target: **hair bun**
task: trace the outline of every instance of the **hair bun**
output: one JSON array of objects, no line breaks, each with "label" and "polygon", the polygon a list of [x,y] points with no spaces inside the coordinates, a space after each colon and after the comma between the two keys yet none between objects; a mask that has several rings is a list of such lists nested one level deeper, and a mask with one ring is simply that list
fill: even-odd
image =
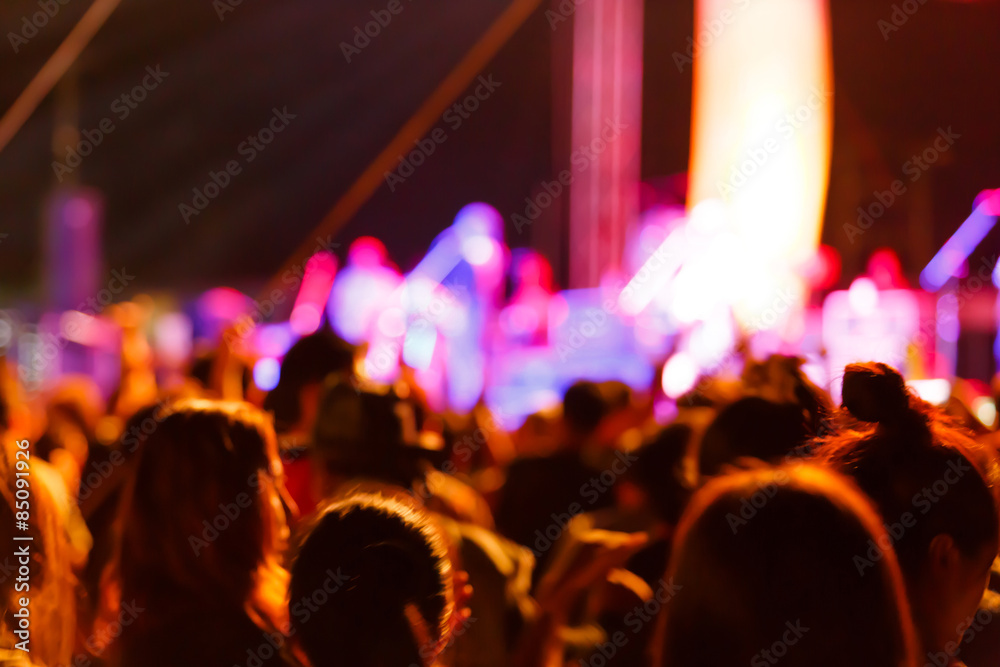
[{"label": "hair bun", "polygon": [[855,418],[865,422],[894,423],[903,420],[909,412],[909,394],[902,376],[894,369],[886,364],[873,362],[869,363],[848,364],[845,368],[842,393],[843,405]]}]

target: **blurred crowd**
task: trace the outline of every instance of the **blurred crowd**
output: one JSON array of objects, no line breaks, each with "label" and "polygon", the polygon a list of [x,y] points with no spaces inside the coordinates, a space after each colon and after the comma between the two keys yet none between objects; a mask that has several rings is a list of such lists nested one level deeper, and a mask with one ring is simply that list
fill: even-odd
[{"label": "blurred crowd", "polygon": [[480,404],[468,415],[433,412],[406,368],[392,385],[373,384],[357,373],[359,351],[326,330],[300,339],[283,358],[278,386],[266,394],[253,387],[247,367],[224,344],[193,359],[184,377],[160,378],[140,335],[127,337],[120,384],[108,400],[86,376],[66,376],[39,396],[27,397],[9,367],[0,378],[3,498],[0,508],[0,664],[42,667],[234,667],[629,666],[684,667],[746,665],[915,667],[961,665],[984,667],[1000,662],[998,459],[994,435],[957,402],[933,407],[908,389],[899,372],[883,364],[855,364],[844,369],[841,407],[805,376],[796,357],[744,358],[742,376],[704,378],[667,413],[653,408],[657,395],[614,382],[577,381],[566,392],[558,409],[532,415],[515,428]]}]

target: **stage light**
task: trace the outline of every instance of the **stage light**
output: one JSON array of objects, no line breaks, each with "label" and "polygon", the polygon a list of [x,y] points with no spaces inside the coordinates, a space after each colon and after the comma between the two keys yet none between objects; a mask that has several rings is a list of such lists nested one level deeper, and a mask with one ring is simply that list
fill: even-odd
[{"label": "stage light", "polygon": [[265,357],[258,360],[253,367],[253,376],[255,384],[261,389],[265,391],[272,391],[277,385],[280,378],[280,364],[276,359],[269,357]]},{"label": "stage light", "polygon": [[462,240],[461,245],[462,254],[465,260],[474,266],[482,266],[488,264],[494,256],[496,252],[495,242],[488,237],[481,235],[474,235]]},{"label": "stage light", "polygon": [[[961,265],[971,254],[995,225],[1000,206],[1000,190],[987,191],[980,194],[974,203],[973,211],[941,248],[920,274],[920,284],[925,290],[933,292],[942,288],[956,273]],[[993,277],[994,284],[1000,287],[1000,277],[995,270]]]},{"label": "stage light", "polygon": [[67,311],[60,316],[59,325],[61,335],[67,340],[84,345],[91,345],[91,330],[93,326],[94,317],[78,311]]},{"label": "stage light", "polygon": [[154,325],[154,341],[157,355],[160,359],[179,366],[189,358],[192,350],[192,341],[193,327],[190,319],[182,313],[166,313],[157,318]]},{"label": "stage light", "polygon": [[299,292],[289,320],[292,330],[297,334],[304,336],[314,333],[320,326],[324,309],[329,297],[337,271],[337,262],[335,257],[327,252],[321,252],[310,258],[306,265]]},{"label": "stage light", "polygon": [[384,244],[379,240],[373,237],[360,237],[353,242],[348,251],[348,263],[363,268],[381,267],[387,258],[387,253]]},{"label": "stage light", "polygon": [[698,369],[693,359],[687,353],[679,352],[671,357],[664,366],[661,384],[665,395],[675,400],[693,388],[698,378]]},{"label": "stage light", "polygon": [[247,296],[234,289],[225,287],[220,287],[209,290],[203,294],[199,301],[199,312],[203,318],[213,318],[230,321],[235,321],[246,313],[250,300]]},{"label": "stage light", "polygon": [[407,328],[403,346],[403,361],[412,368],[419,370],[426,370],[431,365],[437,341],[437,332],[434,326],[425,320]]},{"label": "stage light", "polygon": [[297,337],[293,331],[290,323],[263,324],[256,329],[256,346],[257,352],[265,356],[282,357],[294,343]]},{"label": "stage light", "polygon": [[687,252],[686,234],[683,227],[676,227],[644,263],[621,292],[618,298],[619,306],[626,315],[636,315],[643,311],[657,295],[663,291],[669,282],[677,273]]},{"label": "stage light", "polygon": [[994,400],[986,396],[982,396],[975,399],[972,404],[972,409],[978,419],[987,427],[993,427],[997,417],[997,409]]},{"label": "stage light", "polygon": [[875,283],[869,278],[862,277],[854,280],[851,285],[848,292],[848,300],[851,307],[857,315],[868,316],[874,313],[878,305],[879,299],[878,289]]},{"label": "stage light", "polygon": [[693,62],[694,84],[688,202],[690,214],[702,226],[701,206],[722,199],[725,215],[713,214],[704,219],[709,223],[724,218],[727,229],[737,235],[744,260],[739,270],[720,268],[730,274],[732,307],[740,323],[749,330],[765,315],[773,296],[764,302],[758,290],[739,289],[743,283],[803,292],[796,269],[811,258],[817,246],[824,213],[831,144],[832,112],[832,86],[829,12],[827,0],[697,0],[695,22],[700,49],[695,50]]},{"label": "stage light", "polygon": [[556,293],[552,297],[549,303],[548,318],[548,324],[550,332],[563,325],[570,313],[570,307],[566,298],[560,293]]},{"label": "stage light", "polygon": [[482,235],[492,238],[502,238],[503,218],[495,208],[483,202],[473,202],[463,207],[456,215],[453,222],[454,229],[463,239],[475,235]]},{"label": "stage light", "polygon": [[710,198],[698,203],[691,209],[687,228],[689,233],[699,236],[710,237],[724,230],[727,224],[727,213],[725,205],[720,199]]},{"label": "stage light", "polygon": [[801,267],[799,272],[803,277],[807,286],[814,290],[825,290],[833,287],[840,277],[841,263],[840,255],[836,249],[827,245],[821,245],[817,249],[815,254]]},{"label": "stage light", "polygon": [[67,227],[75,229],[81,229],[90,224],[97,212],[93,203],[86,198],[80,197],[75,197],[67,201],[64,208],[65,222]]},{"label": "stage light", "polygon": [[377,320],[377,326],[380,332],[385,336],[391,338],[397,338],[403,335],[406,331],[406,314],[401,308],[388,308],[381,313]]},{"label": "stage light", "polygon": [[307,303],[295,307],[290,317],[290,326],[295,333],[301,336],[305,336],[315,332],[320,327],[322,316],[321,310],[315,304]]},{"label": "stage light", "polygon": [[951,395],[951,384],[947,379],[937,378],[929,379],[910,380],[905,384],[915,391],[920,398],[927,402],[937,406],[944,405],[948,400]]}]

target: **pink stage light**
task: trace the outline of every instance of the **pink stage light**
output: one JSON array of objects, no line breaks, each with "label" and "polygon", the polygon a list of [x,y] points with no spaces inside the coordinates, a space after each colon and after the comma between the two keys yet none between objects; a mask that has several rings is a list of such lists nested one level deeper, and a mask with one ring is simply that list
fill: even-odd
[{"label": "pink stage light", "polygon": [[817,248],[815,255],[802,266],[800,272],[809,288],[816,290],[823,290],[832,288],[840,278],[841,266],[840,255],[836,249],[827,245],[822,245]]},{"label": "pink stage light", "polygon": [[348,251],[348,263],[354,265],[364,268],[369,268],[380,267],[384,265],[387,259],[387,253],[384,244],[379,240],[373,237],[360,237],[353,242]]},{"label": "pink stage light", "polygon": [[301,337],[314,333],[320,326],[325,306],[337,272],[337,261],[333,255],[327,252],[316,253],[307,263],[301,286],[289,320],[292,330]]},{"label": "pink stage light", "polygon": [[256,331],[256,351],[262,355],[272,357],[282,357],[294,343],[297,338],[291,327],[290,323],[278,323],[274,324],[267,324],[259,326]]},{"label": "pink stage light", "polygon": [[210,319],[216,319],[234,321],[246,312],[250,301],[247,296],[234,289],[226,287],[218,287],[205,292],[199,301],[199,311],[202,317]]}]

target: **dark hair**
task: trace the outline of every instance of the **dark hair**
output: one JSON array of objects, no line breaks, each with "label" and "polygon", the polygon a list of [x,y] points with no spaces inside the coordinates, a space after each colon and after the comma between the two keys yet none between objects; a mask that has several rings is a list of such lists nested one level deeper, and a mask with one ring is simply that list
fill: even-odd
[{"label": "dark hair", "polygon": [[681,522],[667,576],[675,595],[665,603],[659,629],[659,667],[715,667],[723,665],[766,664],[762,653],[785,638],[787,651],[781,658],[783,666],[838,665],[897,667],[913,665],[917,646],[900,573],[891,549],[865,573],[856,568],[854,557],[868,548],[870,540],[884,540],[885,532],[869,502],[848,481],[828,470],[801,465],[795,467],[758,469],[714,478],[696,493]]},{"label": "dark hair", "polygon": [[818,459],[854,479],[862,490],[872,498],[888,524],[901,523],[907,513],[919,518],[895,547],[904,573],[909,579],[919,576],[932,540],[939,534],[949,534],[966,557],[976,555],[985,545],[996,545],[1000,528],[995,488],[1000,472],[995,454],[977,443],[935,408],[909,392],[901,375],[891,367],[881,363],[849,364],[845,369],[840,432],[819,442]]},{"label": "dark hair", "polygon": [[629,472],[631,478],[649,497],[653,510],[659,518],[671,524],[676,524],[691,495],[691,488],[685,477],[682,466],[693,431],[689,425],[675,423],[663,429],[637,450],[635,464]]},{"label": "dark hair", "polygon": [[329,471],[349,478],[360,477],[379,479],[408,487],[413,480],[407,479],[402,470],[403,428],[402,421],[396,412],[397,399],[391,394],[383,395],[357,389],[349,382],[332,375],[324,384],[313,432],[313,453]]},{"label": "dark hair", "polygon": [[188,398],[159,408],[156,415],[157,425],[140,450],[135,475],[126,490],[122,506],[123,524],[118,568],[123,598],[150,609],[136,624],[154,626],[159,618],[176,614],[179,608],[206,606],[236,611],[256,604],[258,614],[273,622],[274,594],[285,573],[278,564],[281,536],[268,491],[275,493],[281,472],[274,432],[266,415],[249,404]]},{"label": "dark hair", "polygon": [[740,458],[749,457],[772,463],[779,463],[807,441],[811,435],[802,408],[794,404],[782,404],[758,397],[746,397],[723,408],[708,427],[699,446],[698,464],[700,475],[709,476],[718,474],[724,465],[731,464]]},{"label": "dark hair", "polygon": [[598,384],[588,381],[577,381],[566,390],[563,400],[563,418],[573,431],[582,435],[588,435],[596,429],[608,412],[608,407]]},{"label": "dark hair", "polygon": [[[289,613],[298,641],[313,667],[348,665],[359,667],[425,665],[447,638],[451,612],[451,564],[442,539],[423,512],[394,499],[371,494],[359,494],[347,500],[331,504],[319,511],[302,536],[291,570]],[[328,593],[328,600],[312,613],[305,613],[300,600],[312,598],[320,589]]]},{"label": "dark hair", "polygon": [[350,374],[353,369],[354,348],[335,335],[327,331],[321,331],[298,340],[288,351],[282,360],[278,385],[265,398],[264,408],[274,414],[276,430],[280,433],[294,426],[301,416],[300,391],[304,386],[321,382],[331,373],[338,373]]}]

